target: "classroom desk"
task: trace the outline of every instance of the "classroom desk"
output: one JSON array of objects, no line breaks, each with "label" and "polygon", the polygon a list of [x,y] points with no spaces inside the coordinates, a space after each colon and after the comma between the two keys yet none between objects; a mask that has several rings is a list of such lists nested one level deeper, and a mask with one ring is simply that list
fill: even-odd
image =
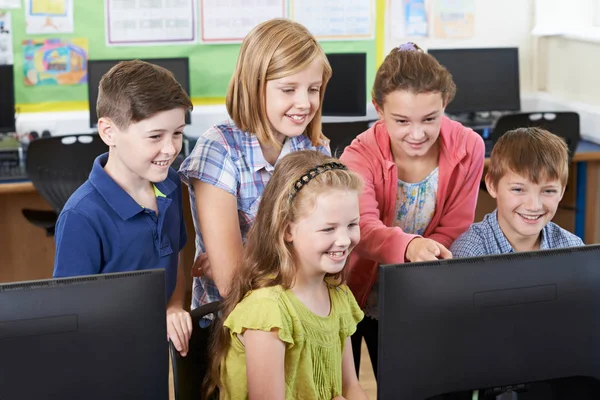
[{"label": "classroom desk", "polygon": [[[50,278],[53,270],[53,261],[55,249],[53,237],[47,237],[44,231],[26,221],[21,212],[23,208],[51,210],[51,208],[36,190],[31,182],[0,183],[0,237],[0,282],[9,282]],[[582,237],[587,244],[600,242],[600,215],[597,211],[597,201],[600,197],[599,189],[600,169],[600,146],[582,140],[573,159],[573,166],[567,192],[561,204],[565,204],[565,212],[562,216],[556,215],[564,221],[561,225]],[[186,270],[187,288],[191,288],[191,279],[189,271],[193,263],[194,253],[194,229],[190,211],[187,187],[183,185],[183,205],[188,237],[188,241],[183,251],[183,259]],[[478,202],[477,219],[494,208],[494,204],[486,193],[482,191]],[[486,159],[485,166],[490,162]]]}]

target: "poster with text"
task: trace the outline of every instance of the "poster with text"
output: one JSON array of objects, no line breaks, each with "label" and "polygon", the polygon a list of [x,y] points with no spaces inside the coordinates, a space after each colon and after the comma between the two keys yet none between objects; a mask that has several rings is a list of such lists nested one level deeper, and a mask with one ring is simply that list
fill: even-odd
[{"label": "poster with text", "polygon": [[13,56],[12,37],[11,14],[10,12],[0,12],[0,65],[13,64]]},{"label": "poster with text", "polygon": [[70,85],[87,83],[88,38],[75,38],[70,40],[54,39],[44,39],[26,40],[22,42],[23,50],[23,65],[24,83],[28,86],[55,85]]}]

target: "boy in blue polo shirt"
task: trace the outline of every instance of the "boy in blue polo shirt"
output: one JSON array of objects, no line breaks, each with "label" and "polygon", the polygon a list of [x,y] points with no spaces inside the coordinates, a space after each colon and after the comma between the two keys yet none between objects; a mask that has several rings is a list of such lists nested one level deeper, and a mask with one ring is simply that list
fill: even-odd
[{"label": "boy in blue polo shirt", "polygon": [[185,112],[192,109],[192,103],[182,87],[167,69],[138,60],[119,63],[103,76],[100,82],[97,106],[98,132],[110,150],[96,159],[88,180],[69,198],[58,219],[55,234],[56,251],[53,277],[61,277],[164,268],[166,277],[167,325],[168,335],[182,355],[186,355],[192,325],[190,315],[184,311],[185,281],[179,255],[187,240],[182,208],[181,182],[175,170],[169,167],[182,148],[182,132],[185,125]]},{"label": "boy in blue polo shirt", "polygon": [[482,222],[475,223],[453,243],[450,250],[455,258],[500,254],[515,252],[581,246],[585,245],[580,238],[551,222],[566,188],[569,164],[567,145],[561,138],[543,129],[533,127],[514,129],[502,135],[494,146],[485,180],[488,191],[492,197],[496,199],[497,207],[495,211],[485,216]]}]

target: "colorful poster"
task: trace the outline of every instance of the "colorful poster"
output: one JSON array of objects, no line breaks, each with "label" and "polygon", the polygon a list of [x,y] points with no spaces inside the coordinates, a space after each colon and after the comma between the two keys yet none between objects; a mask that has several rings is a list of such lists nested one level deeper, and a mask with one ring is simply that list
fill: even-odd
[{"label": "colorful poster", "polygon": [[452,38],[472,38],[475,33],[475,0],[434,0],[433,7],[433,14],[434,16],[433,27],[434,37],[445,39]]},{"label": "colorful poster", "polygon": [[73,14],[73,0],[25,0],[26,34],[33,34],[64,33],[73,33],[74,29]]},{"label": "colorful poster", "polygon": [[4,12],[0,11],[0,65],[13,64],[13,56],[12,37],[11,16],[11,12]]},{"label": "colorful poster", "polygon": [[46,85],[67,85],[87,83],[87,74],[88,42],[87,38],[78,38],[69,40],[55,39],[47,39],[27,40],[23,41],[23,61],[24,83],[29,86]]},{"label": "colorful poster", "polygon": [[403,0],[404,10],[404,23],[405,35],[415,37],[427,37],[429,28],[425,0]]}]

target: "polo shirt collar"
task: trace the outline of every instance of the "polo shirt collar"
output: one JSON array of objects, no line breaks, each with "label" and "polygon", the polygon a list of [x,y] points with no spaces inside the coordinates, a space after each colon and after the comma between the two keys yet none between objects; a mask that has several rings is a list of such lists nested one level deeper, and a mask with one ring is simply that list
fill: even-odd
[{"label": "polo shirt collar", "polygon": [[[89,178],[90,182],[111,208],[125,221],[143,211],[142,207],[124,190],[107,174],[104,168],[108,160],[108,152],[97,157],[94,162]],[[155,184],[156,189],[166,196],[173,192],[177,184],[168,178],[165,181]]]}]

